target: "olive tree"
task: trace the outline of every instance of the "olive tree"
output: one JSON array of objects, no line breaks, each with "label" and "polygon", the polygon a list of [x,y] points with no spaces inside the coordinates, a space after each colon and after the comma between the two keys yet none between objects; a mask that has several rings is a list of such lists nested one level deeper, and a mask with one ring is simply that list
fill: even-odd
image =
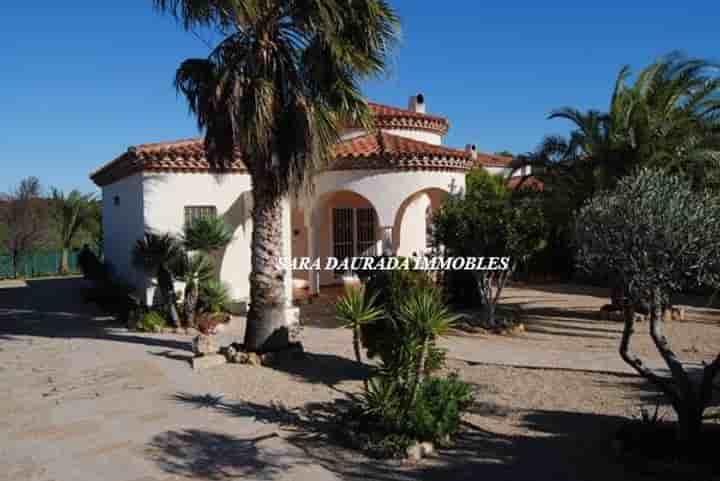
[{"label": "olive tree", "polygon": [[[714,379],[720,370],[720,355],[703,367],[700,377],[690,372],[677,356],[663,332],[663,307],[669,304],[671,294],[691,287],[720,285],[720,200],[717,195],[693,190],[689,182],[660,170],[643,169],[621,180],[614,190],[595,195],[579,212],[576,224],[576,234],[579,247],[577,261],[580,268],[590,272],[607,270],[619,279],[623,290],[624,330],[620,346],[620,356],[641,375],[653,383],[668,397],[679,419],[679,439],[690,444],[700,433],[703,413],[712,397]],[[655,346],[669,369],[669,375],[652,370],[630,350],[630,342],[635,330],[634,306],[646,302],[650,307],[649,333]]]}]

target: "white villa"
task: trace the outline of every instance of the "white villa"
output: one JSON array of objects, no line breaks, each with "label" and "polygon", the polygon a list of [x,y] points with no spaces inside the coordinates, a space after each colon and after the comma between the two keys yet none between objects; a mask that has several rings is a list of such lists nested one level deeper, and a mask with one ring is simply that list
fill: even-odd
[{"label": "white villa", "polygon": [[[447,118],[428,114],[423,95],[411,96],[408,109],[370,103],[378,131],[370,132],[355,128],[347,129],[335,150],[335,159],[327,169],[316,176],[314,194],[287,201],[284,219],[285,256],[320,258],[323,264],[328,256],[341,258],[375,254],[389,249],[399,255],[409,256],[427,249],[428,218],[450,191],[464,188],[466,173],[477,164],[496,174],[509,175],[510,158],[479,153],[473,145],[460,150],[443,146],[443,138],[450,128]],[[239,157],[228,173],[213,173],[205,157],[202,139],[136,145],[92,174],[91,179],[102,188],[105,256],[120,276],[152,297],[153,281],[132,266],[132,248],[145,231],[180,233],[185,223],[198,216],[212,215],[221,216],[234,232],[234,239],[222,254],[219,267],[221,281],[228,284],[235,299],[243,303],[249,295],[252,181]],[[292,299],[293,287],[309,289],[314,295],[323,286],[341,282],[341,274],[330,271],[296,271],[286,277],[287,299]]]}]

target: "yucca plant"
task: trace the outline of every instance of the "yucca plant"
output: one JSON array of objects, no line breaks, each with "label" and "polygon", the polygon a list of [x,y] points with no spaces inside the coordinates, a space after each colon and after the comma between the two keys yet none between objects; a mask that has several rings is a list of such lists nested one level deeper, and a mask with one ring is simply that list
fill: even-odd
[{"label": "yucca plant", "polygon": [[419,344],[420,353],[416,362],[412,391],[411,389],[410,405],[414,404],[426,371],[426,364],[432,341],[445,334],[450,327],[458,320],[460,316],[452,314],[443,302],[439,294],[435,289],[425,288],[411,292],[407,299],[400,306],[398,316],[399,321],[409,326],[415,331]]},{"label": "yucca plant", "polygon": [[402,405],[402,388],[396,380],[389,376],[384,375],[371,378],[362,396],[362,404],[361,408],[364,415],[374,418],[380,421],[388,431],[396,430],[398,422],[401,417]]},{"label": "yucca plant", "polygon": [[158,285],[172,322],[175,327],[180,327],[180,321],[177,311],[176,303],[177,301],[174,289],[173,267],[178,262],[178,258],[184,255],[183,247],[175,238],[168,234],[160,235],[152,233],[146,233],[142,239],[138,240],[133,251],[133,261],[134,265],[157,277]]},{"label": "yucca plant", "polygon": [[335,306],[336,315],[336,319],[342,323],[345,328],[352,329],[353,335],[353,346],[357,364],[362,365],[360,345],[360,331],[362,327],[381,319],[384,315],[383,309],[375,306],[377,294],[373,294],[368,297],[364,286],[355,287],[347,286],[343,297],[338,300]]},{"label": "yucca plant", "polygon": [[200,285],[207,282],[213,278],[215,267],[211,259],[205,253],[199,253],[192,255],[189,253],[185,253],[178,260],[173,267],[173,271],[176,278],[185,283],[183,303],[183,308],[185,321],[190,325],[194,325],[195,317],[199,295],[199,291]]}]

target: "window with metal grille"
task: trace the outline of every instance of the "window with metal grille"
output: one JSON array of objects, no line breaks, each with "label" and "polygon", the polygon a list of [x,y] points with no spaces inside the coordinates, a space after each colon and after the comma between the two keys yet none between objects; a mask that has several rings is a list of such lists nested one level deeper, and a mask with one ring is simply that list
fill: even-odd
[{"label": "window with metal grille", "polygon": [[[341,262],[345,259],[353,257],[370,256],[375,255],[376,241],[376,217],[373,208],[334,208],[332,213],[333,227],[333,255]],[[335,275],[341,275],[347,273],[339,269]]]},{"label": "window with metal grille", "polygon": [[185,224],[189,225],[196,220],[202,218],[212,218],[217,217],[217,208],[214,206],[187,206],[184,208]]}]

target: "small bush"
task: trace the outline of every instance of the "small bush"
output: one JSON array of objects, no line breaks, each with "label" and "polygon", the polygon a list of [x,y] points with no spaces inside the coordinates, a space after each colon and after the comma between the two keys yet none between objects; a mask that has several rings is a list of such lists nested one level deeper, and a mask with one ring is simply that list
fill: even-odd
[{"label": "small bush", "polygon": [[142,316],[138,325],[138,329],[142,331],[149,332],[158,332],[162,330],[167,324],[167,322],[163,316],[159,312],[155,311],[149,311]]},{"label": "small bush", "polygon": [[446,378],[431,378],[422,384],[418,398],[412,410],[408,412],[405,419],[403,432],[421,441],[439,441],[450,435],[454,434],[459,430],[462,414],[472,403],[474,398],[471,386],[460,379],[455,373]]}]

